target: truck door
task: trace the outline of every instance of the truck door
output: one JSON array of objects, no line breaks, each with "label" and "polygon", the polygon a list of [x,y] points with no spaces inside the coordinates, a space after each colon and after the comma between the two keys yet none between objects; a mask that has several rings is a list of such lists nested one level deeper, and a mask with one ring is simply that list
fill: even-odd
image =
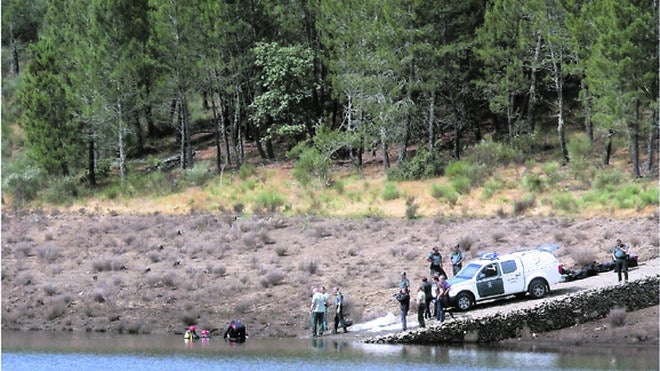
[{"label": "truck door", "polygon": [[480,297],[485,298],[492,296],[502,295],[504,292],[503,279],[499,268],[497,262],[487,264],[483,267],[477,277],[477,290]]},{"label": "truck door", "polygon": [[502,261],[501,263],[503,282],[504,280],[504,291],[508,294],[519,293],[525,291],[525,282],[522,270],[522,266],[512,259],[513,260]]}]

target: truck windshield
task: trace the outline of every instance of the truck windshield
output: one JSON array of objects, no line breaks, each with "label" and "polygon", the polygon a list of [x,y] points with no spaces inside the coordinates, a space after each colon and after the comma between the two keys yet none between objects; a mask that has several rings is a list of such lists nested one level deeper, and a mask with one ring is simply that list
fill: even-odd
[{"label": "truck windshield", "polygon": [[467,279],[471,279],[479,270],[482,266],[477,264],[469,264],[460,270],[456,276],[458,278]]}]

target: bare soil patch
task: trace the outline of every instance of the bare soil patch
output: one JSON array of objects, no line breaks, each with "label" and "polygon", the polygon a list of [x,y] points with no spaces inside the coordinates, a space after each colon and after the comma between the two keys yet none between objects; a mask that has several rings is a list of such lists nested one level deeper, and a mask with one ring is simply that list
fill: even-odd
[{"label": "bare soil patch", "polygon": [[[432,246],[439,246],[448,270],[449,247],[460,242],[469,258],[487,251],[508,252],[550,243],[559,243],[558,257],[565,266],[574,267],[584,261],[607,261],[615,239],[622,238],[642,262],[658,258],[658,221],[654,215],[623,219],[605,218],[578,219],[543,217],[469,219],[436,217],[413,220],[389,218],[376,219],[264,216],[239,217],[226,214],[180,214],[104,212],[82,208],[76,212],[56,212],[2,213],[2,329],[73,331],[103,331],[129,333],[180,333],[191,323],[201,328],[222,329],[234,318],[244,320],[252,336],[310,336],[309,308],[312,286],[340,286],[347,298],[351,320],[359,322],[398,312],[398,306],[391,296],[398,285],[399,273],[405,269],[414,285],[429,271],[425,258]],[[625,326],[611,331],[576,331],[575,341],[594,342],[608,337],[613,341],[626,336],[635,338],[635,328]],[[641,328],[658,325],[656,315],[635,319]],[[593,279],[603,285],[614,283],[614,274],[607,274]]]}]

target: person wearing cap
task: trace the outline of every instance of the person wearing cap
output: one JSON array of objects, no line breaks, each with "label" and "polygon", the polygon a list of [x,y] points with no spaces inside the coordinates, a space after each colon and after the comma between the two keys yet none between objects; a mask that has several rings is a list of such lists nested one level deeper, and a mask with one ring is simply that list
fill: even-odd
[{"label": "person wearing cap", "polygon": [[400,318],[402,326],[402,330],[405,331],[407,330],[407,316],[409,311],[410,305],[410,297],[409,293],[408,288],[400,288],[399,293],[393,294],[393,297],[399,302],[400,306]]},{"label": "person wearing cap", "polygon": [[435,273],[447,276],[442,266],[442,257],[439,251],[437,246],[432,248],[432,251],[428,255],[426,260],[430,263],[430,276],[433,277]]},{"label": "person wearing cap", "polygon": [[450,257],[452,265],[453,275],[454,277],[459,272],[462,267],[462,264],[464,260],[464,253],[462,252],[459,244],[456,244],[452,253]]},{"label": "person wearing cap", "polygon": [[189,341],[196,340],[200,338],[198,334],[197,335],[195,326],[190,326],[184,335],[184,339],[185,341]]},{"label": "person wearing cap", "polygon": [[406,289],[408,292],[410,285],[410,283],[407,277],[407,275],[405,271],[401,272],[401,281],[399,285],[399,289]]}]

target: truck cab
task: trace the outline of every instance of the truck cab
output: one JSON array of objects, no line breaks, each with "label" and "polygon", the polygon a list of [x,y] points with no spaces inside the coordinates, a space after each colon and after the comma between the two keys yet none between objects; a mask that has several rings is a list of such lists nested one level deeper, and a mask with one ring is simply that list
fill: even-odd
[{"label": "truck cab", "polygon": [[477,302],[514,295],[519,296],[524,296],[528,293],[534,298],[543,298],[550,290],[550,285],[563,281],[562,269],[556,257],[551,252],[535,250],[528,250],[499,256],[494,253],[484,254],[478,259],[470,262],[454,277],[448,280],[451,285],[449,296],[450,301],[457,309],[465,311],[473,307]]}]

